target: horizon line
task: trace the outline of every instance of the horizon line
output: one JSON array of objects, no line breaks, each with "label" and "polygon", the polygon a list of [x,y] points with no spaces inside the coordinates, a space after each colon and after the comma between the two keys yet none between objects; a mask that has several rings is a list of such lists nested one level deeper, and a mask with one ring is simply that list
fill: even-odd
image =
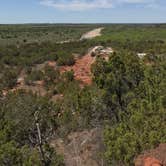
[{"label": "horizon line", "polygon": [[82,25],[86,24],[84,25],[89,24],[166,24],[166,22],[116,22],[112,23],[106,22],[105,23],[99,22],[94,23],[84,22],[77,23],[71,22],[61,22],[63,23],[59,22],[56,23],[44,22],[39,23],[41,22],[25,22],[23,23],[0,23],[0,25],[26,25],[37,24],[35,25],[40,24],[51,24],[49,25],[53,24],[51,25],[56,24],[57,24],[61,25],[59,24],[66,25],[64,24],[68,25],[73,24],[73,25],[77,25],[84,24]]}]

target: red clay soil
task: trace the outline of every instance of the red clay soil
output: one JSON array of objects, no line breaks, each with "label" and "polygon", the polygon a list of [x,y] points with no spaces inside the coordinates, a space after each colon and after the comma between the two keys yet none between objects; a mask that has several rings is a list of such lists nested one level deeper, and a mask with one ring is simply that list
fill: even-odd
[{"label": "red clay soil", "polygon": [[95,57],[93,57],[89,54],[86,55],[80,58],[76,59],[76,61],[74,65],[72,66],[65,66],[61,67],[60,72],[61,70],[61,73],[68,71],[69,71],[73,70],[74,72],[74,76],[76,80],[80,81],[85,85],[90,85],[92,83],[92,79],[91,66],[94,62],[95,61]]},{"label": "red clay soil", "polygon": [[47,65],[54,68],[56,65],[56,61],[49,61],[48,60]]},{"label": "red clay soil", "polygon": [[166,166],[166,144],[160,144],[158,148],[157,146],[157,148],[144,153],[145,154],[143,154],[139,156],[138,157],[135,161],[135,166]]}]

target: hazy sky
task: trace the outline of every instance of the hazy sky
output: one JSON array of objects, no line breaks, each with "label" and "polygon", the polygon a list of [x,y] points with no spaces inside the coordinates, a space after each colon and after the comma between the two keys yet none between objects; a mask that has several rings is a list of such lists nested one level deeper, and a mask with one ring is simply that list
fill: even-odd
[{"label": "hazy sky", "polygon": [[166,0],[0,0],[0,23],[147,23],[158,23],[166,23]]}]

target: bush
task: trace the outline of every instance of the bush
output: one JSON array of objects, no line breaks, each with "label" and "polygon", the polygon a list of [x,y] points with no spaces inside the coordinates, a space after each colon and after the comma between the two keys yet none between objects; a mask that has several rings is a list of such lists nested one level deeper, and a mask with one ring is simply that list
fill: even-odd
[{"label": "bush", "polygon": [[157,146],[161,143],[166,142],[166,137],[163,132],[166,128],[166,124],[164,123],[164,119],[161,118],[165,116],[165,112],[164,109],[158,110],[159,109],[150,111],[150,106],[147,102],[145,106],[145,101],[134,101],[136,102],[132,103],[128,109],[128,114],[130,114],[130,116],[125,115],[121,116],[122,121],[114,126],[111,127],[109,126],[106,127],[104,136],[105,138],[106,152],[105,154],[110,164],[119,165],[122,163],[127,166],[128,165],[129,166],[133,165],[133,161],[136,156],[148,149],[149,149],[153,148]]},{"label": "bush", "polygon": [[65,81],[73,81],[74,79],[74,71],[72,70],[70,71],[64,72],[62,77],[63,77]]},{"label": "bush", "polygon": [[[43,165],[38,147],[38,142],[39,144],[36,123],[37,121],[40,125],[40,128],[43,145],[43,152],[45,156],[45,160],[48,166],[63,166],[63,158],[56,154],[55,150],[48,145],[48,141],[53,134],[53,131],[56,129],[57,125],[55,117],[58,113],[54,104],[50,102],[47,98],[42,97],[38,97],[35,95],[21,91],[16,91],[18,92],[8,94],[5,99],[4,98],[2,103],[0,97],[0,124],[1,122],[0,131],[0,165],[4,166],[9,165],[15,166],[22,165],[37,165],[35,166]],[[38,119],[36,120],[35,116],[33,116],[38,114]]]},{"label": "bush", "polygon": [[55,70],[54,68],[49,66],[45,66],[44,71],[44,76],[45,86],[47,90],[48,90],[52,89],[51,90],[55,89],[56,84],[59,82],[60,78],[60,74],[59,70]]},{"label": "bush", "polygon": [[166,136],[164,133],[166,126],[165,119],[162,117],[165,117],[165,111],[166,107],[163,101],[165,99],[166,93],[165,86],[166,80],[164,76],[165,74],[165,65],[161,64],[156,66],[150,67],[146,67],[144,73],[144,78],[138,86],[133,91],[133,96],[129,91],[126,96],[130,96],[130,99],[124,109],[124,111],[119,112],[118,117],[119,117],[119,121],[110,125],[106,126],[104,137],[105,139],[106,151],[105,155],[109,163],[115,165],[129,165],[129,166],[133,165],[133,161],[136,156],[141,153],[149,149],[156,147],[161,143],[166,143]]},{"label": "bush", "polygon": [[31,84],[36,81],[40,81],[44,79],[44,75],[42,71],[34,70],[36,71],[32,71],[25,79],[25,83],[27,84]]},{"label": "bush", "polygon": [[0,82],[1,82],[0,86],[2,86],[2,88],[12,88],[16,85],[17,81],[17,79],[19,72],[17,69],[4,69],[1,77],[0,78]]},{"label": "bush", "polygon": [[69,66],[74,65],[75,61],[75,60],[73,55],[70,55],[66,56],[60,56],[57,61],[57,64],[60,66],[64,65],[68,65]]}]

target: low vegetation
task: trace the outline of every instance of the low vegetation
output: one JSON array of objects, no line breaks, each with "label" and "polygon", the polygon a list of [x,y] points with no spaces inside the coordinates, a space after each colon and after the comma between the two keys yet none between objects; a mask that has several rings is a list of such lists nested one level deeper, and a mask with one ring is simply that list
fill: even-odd
[{"label": "low vegetation", "polygon": [[9,45],[16,44],[18,45],[24,43],[32,43],[36,42],[39,43],[48,41],[51,42],[65,42],[69,41],[78,40],[80,39],[82,34],[98,26],[99,25],[78,25],[56,24],[28,24],[26,25],[0,25],[0,45]]}]

